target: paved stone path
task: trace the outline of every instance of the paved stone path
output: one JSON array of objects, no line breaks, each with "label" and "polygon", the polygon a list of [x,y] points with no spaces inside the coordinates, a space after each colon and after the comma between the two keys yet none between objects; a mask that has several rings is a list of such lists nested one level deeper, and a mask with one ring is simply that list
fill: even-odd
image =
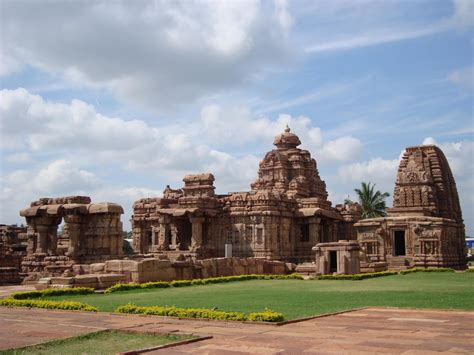
[{"label": "paved stone path", "polygon": [[34,286],[32,285],[12,285],[10,286],[0,286],[0,298],[5,298],[9,296],[11,294],[16,292],[31,291],[35,290]]},{"label": "paved stone path", "polygon": [[72,312],[34,309],[6,308],[1,307],[0,312],[0,349],[24,346],[57,338],[77,335],[82,333],[104,329],[130,329],[139,331],[172,332],[192,333],[200,335],[213,335],[212,339],[155,352],[166,354],[240,354],[244,353],[275,354],[328,353],[391,353],[417,354],[441,352],[462,353],[474,354],[474,312],[446,311],[432,311],[374,308],[365,309],[281,326],[198,320],[182,320],[170,318],[100,313]]}]

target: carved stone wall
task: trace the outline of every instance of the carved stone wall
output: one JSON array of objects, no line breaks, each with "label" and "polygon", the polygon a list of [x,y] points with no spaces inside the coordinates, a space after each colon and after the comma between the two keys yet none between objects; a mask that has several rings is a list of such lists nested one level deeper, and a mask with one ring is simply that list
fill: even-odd
[{"label": "carved stone wall", "polygon": [[17,283],[21,281],[21,260],[27,254],[26,250],[27,246],[27,237],[26,228],[14,225],[0,225],[0,284]]},{"label": "carved stone wall", "polygon": [[[86,263],[120,257],[123,253],[122,249],[123,245],[122,226],[120,216],[123,212],[122,206],[112,203],[91,203],[90,197],[82,196],[74,196],[70,197],[43,198],[31,203],[30,207],[21,211],[20,215],[25,217],[28,225],[27,234],[28,240],[27,255],[22,262],[22,270],[27,276],[26,281],[33,281],[43,276],[51,275],[58,276],[71,271],[74,264]],[[58,227],[61,222],[65,223],[61,243],[58,242]]]},{"label": "carved stone wall", "polygon": [[172,259],[183,253],[188,256],[199,259],[225,256],[225,244],[231,244],[233,255],[239,257],[251,257],[298,262],[314,260],[314,255],[311,248],[318,243],[324,241],[329,242],[341,239],[355,239],[356,235],[352,227],[353,223],[360,218],[360,212],[356,206],[337,209],[331,206],[331,202],[327,200],[326,186],[319,176],[315,161],[308,151],[297,148],[300,143],[300,139],[287,128],[284,133],[277,136],[274,141],[275,149],[265,155],[259,166],[258,179],[251,186],[251,192],[238,192],[217,196],[214,191],[214,176],[210,174],[188,175],[184,177],[184,188],[175,190],[167,186],[163,193],[163,198],[143,199],[135,202],[132,223],[135,251],[142,253],[166,254]]},{"label": "carved stone wall", "polygon": [[388,217],[363,220],[355,224],[357,231],[357,237],[362,249],[361,264],[362,269],[373,270],[384,263],[389,267],[398,269],[416,266],[421,267],[450,267],[460,269],[466,268],[465,242],[465,231],[455,182],[447,161],[443,153],[438,147],[431,145],[407,148],[402,158],[397,174],[394,196],[393,208],[388,209]]},{"label": "carved stone wall", "polygon": [[327,274],[358,274],[360,271],[360,262],[359,257],[360,245],[355,241],[351,241],[341,240],[337,242],[325,243],[320,243],[313,247],[313,250],[316,254],[316,275]]}]

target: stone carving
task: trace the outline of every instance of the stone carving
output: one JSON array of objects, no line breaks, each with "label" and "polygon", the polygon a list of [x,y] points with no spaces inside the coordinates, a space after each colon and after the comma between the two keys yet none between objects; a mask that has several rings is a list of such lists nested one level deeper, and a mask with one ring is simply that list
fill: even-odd
[{"label": "stone carving", "polygon": [[[98,259],[104,260],[123,255],[122,245],[123,241],[121,216],[123,212],[122,206],[112,203],[91,203],[91,199],[86,196],[69,196],[71,197],[43,198],[31,203],[29,208],[20,211],[20,215],[25,217],[28,225],[27,234],[28,240],[27,255],[21,263],[23,272],[27,274],[30,281],[43,276],[58,276],[70,271],[74,264],[88,263]],[[58,227],[61,222],[65,223],[64,232],[61,238],[66,245],[62,246],[58,237]]]},{"label": "stone carving", "polygon": [[[464,249],[465,241],[465,231],[455,182],[451,170],[443,153],[439,148],[433,145],[425,145],[407,148],[402,158],[398,169],[394,193],[393,208],[388,209],[388,216],[384,218],[378,218],[359,221],[355,226],[359,242],[363,243],[366,239],[367,230],[375,230],[382,228],[388,232],[381,236],[384,245],[384,249],[379,248],[378,255],[379,260],[386,261],[391,268],[405,268],[410,266],[431,267],[451,267],[461,269],[466,268],[466,262]],[[369,268],[367,265],[363,265],[362,269]]]},{"label": "stone carving", "polygon": [[21,281],[21,262],[23,257],[27,255],[27,230],[24,226],[10,225],[0,225],[0,284],[17,283]]},{"label": "stone carving", "polygon": [[[135,202],[132,220],[135,251],[143,253],[167,254],[171,259],[182,253],[198,259],[224,256],[224,244],[232,243],[233,255],[239,257],[257,257],[295,262],[306,261],[314,259],[310,248],[321,241],[331,242],[340,239],[356,239],[356,233],[352,227],[354,222],[360,219],[360,205],[332,207],[327,198],[326,186],[319,176],[316,162],[306,150],[299,149],[300,139],[287,127],[283,133],[275,137],[274,144],[276,148],[266,154],[259,165],[258,178],[251,186],[251,191],[230,193],[226,195],[215,195],[214,177],[211,173],[184,176],[184,188],[173,191],[168,185],[161,199],[143,199]],[[159,230],[159,237],[156,243],[150,238],[153,228]]]}]

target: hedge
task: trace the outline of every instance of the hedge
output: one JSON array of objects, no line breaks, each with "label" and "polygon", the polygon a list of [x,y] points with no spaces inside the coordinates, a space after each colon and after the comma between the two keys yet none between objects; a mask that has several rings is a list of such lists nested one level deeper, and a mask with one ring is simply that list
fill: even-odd
[{"label": "hedge", "polygon": [[221,320],[242,321],[257,321],[276,322],[284,320],[283,314],[267,309],[262,312],[256,312],[247,314],[240,312],[230,312],[199,308],[182,308],[163,306],[156,306],[142,307],[132,304],[128,304],[117,307],[114,312],[119,313],[152,315],[163,316],[187,318],[201,318]]},{"label": "hedge", "polygon": [[211,278],[187,280],[176,280],[168,282],[164,281],[140,283],[118,283],[106,289],[104,293],[109,293],[139,289],[161,288],[176,287],[184,287],[198,285],[203,285],[214,284],[238,281],[255,280],[275,280],[298,279],[302,280],[303,278],[300,274],[294,273],[293,274],[283,275],[265,275],[255,274],[232,276]]},{"label": "hedge", "polygon": [[396,271],[381,271],[383,272],[365,273],[361,274],[345,275],[321,275],[316,278],[319,280],[361,280],[366,279],[387,276],[396,275],[399,273]]},{"label": "hedge", "polygon": [[93,288],[80,287],[76,288],[56,289],[48,289],[36,291],[32,291],[20,292],[15,293],[10,296],[11,298],[19,300],[28,299],[33,299],[52,296],[73,295],[77,295],[92,294],[96,291]]},{"label": "hedge", "polygon": [[453,272],[456,270],[449,268],[410,268],[412,269],[401,270],[399,273],[402,275],[419,272]]},{"label": "hedge", "polygon": [[15,299],[8,297],[10,298],[2,299],[0,301],[0,306],[13,307],[20,307],[37,308],[50,309],[73,310],[77,310],[93,312],[98,312],[97,308],[90,305],[79,302],[71,301],[48,301],[44,300],[24,299]]}]

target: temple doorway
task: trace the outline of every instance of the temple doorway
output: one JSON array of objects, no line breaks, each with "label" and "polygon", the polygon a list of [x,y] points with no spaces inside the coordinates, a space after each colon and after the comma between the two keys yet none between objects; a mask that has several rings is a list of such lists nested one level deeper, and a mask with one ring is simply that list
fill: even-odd
[{"label": "temple doorway", "polygon": [[189,250],[190,244],[191,246],[192,229],[192,225],[188,218],[179,221],[178,228],[178,236],[179,250]]},{"label": "temple doorway", "polygon": [[394,256],[405,256],[406,254],[405,235],[405,231],[401,230],[399,231],[394,231]]},{"label": "temple doorway", "polygon": [[329,259],[330,263],[329,268],[329,272],[332,273],[337,272],[338,267],[337,262],[337,251],[330,251],[329,254]]}]

